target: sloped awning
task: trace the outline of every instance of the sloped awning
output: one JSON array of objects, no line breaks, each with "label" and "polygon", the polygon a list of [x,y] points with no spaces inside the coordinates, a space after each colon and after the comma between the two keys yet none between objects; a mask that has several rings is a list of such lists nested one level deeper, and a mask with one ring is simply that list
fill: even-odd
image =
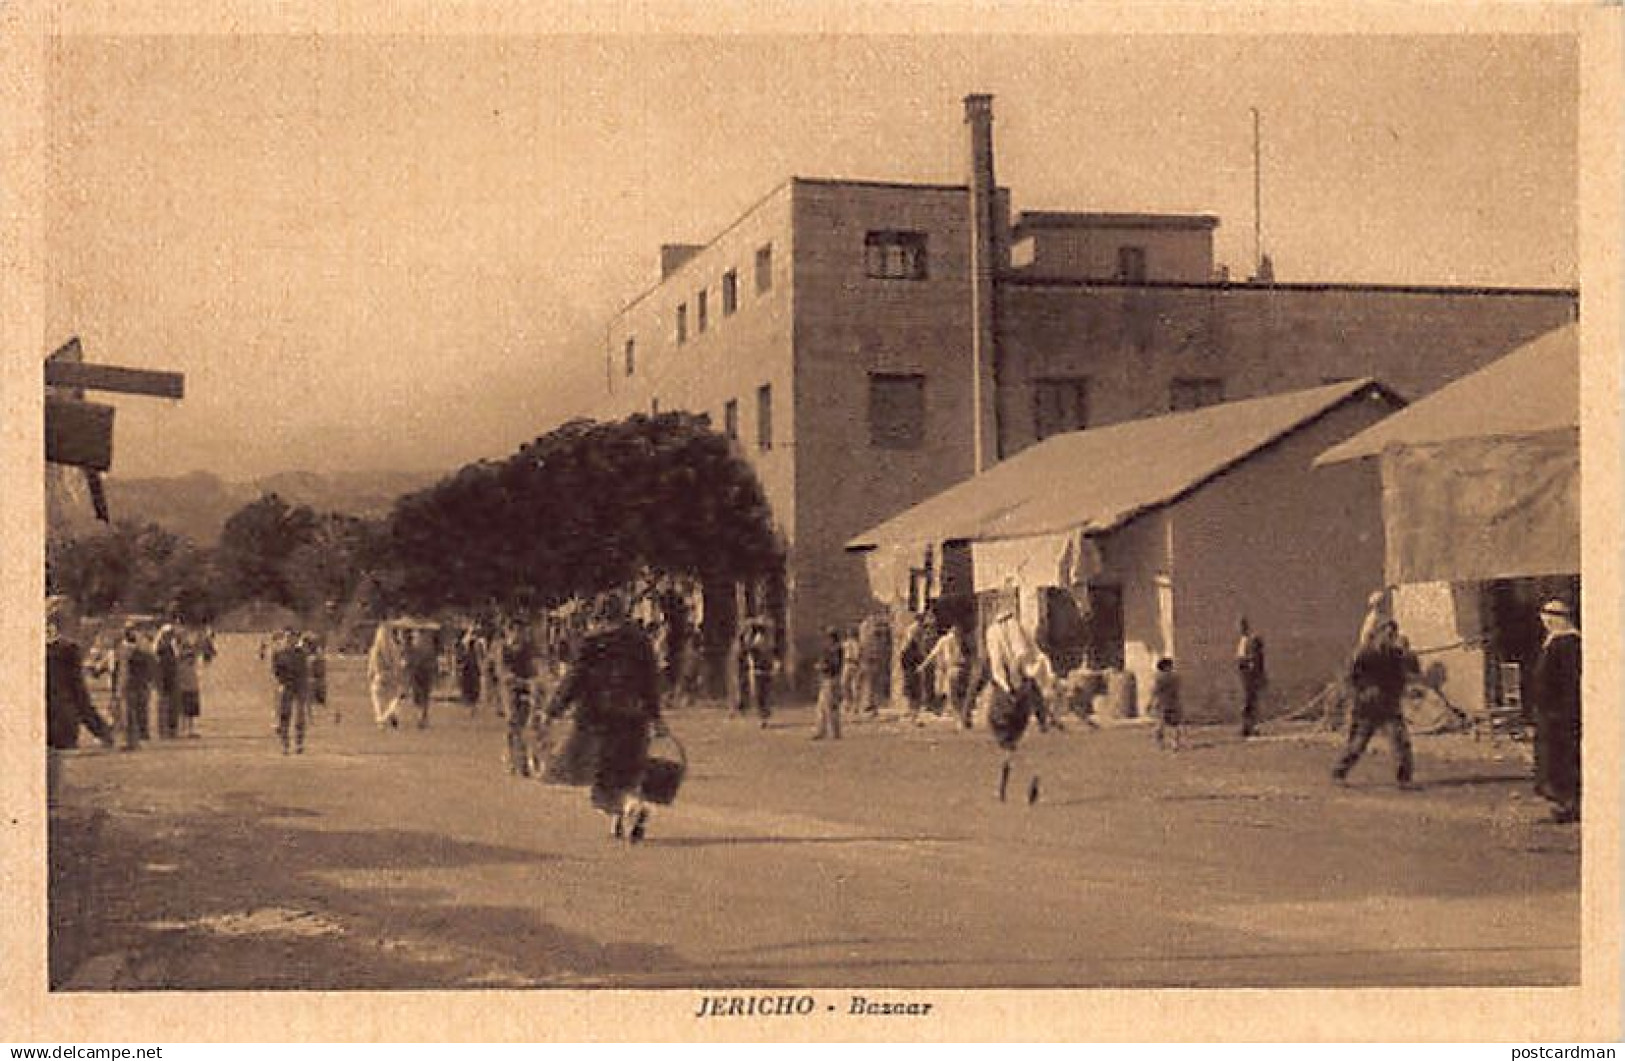
[{"label": "sloped awning", "polygon": [[1326,451],[1314,462],[1319,465],[1376,456],[1392,445],[1431,445],[1457,440],[1537,434],[1579,426],[1579,365],[1578,324],[1558,328],[1483,368],[1420,399],[1407,408]]},{"label": "sloped awning", "polygon": [[1358,380],[1265,398],[1225,403],[1198,410],[1056,435],[1030,447],[984,473],[939,494],[848,541],[847,550],[864,553],[872,590],[878,599],[899,599],[921,557],[948,544],[970,543],[976,590],[984,590],[1010,582],[1026,585],[1077,585],[1100,568],[1100,556],[1093,539],[1195,490],[1255,454],[1347,402],[1370,400],[1395,409],[1402,401],[1373,380]]},{"label": "sloped awning", "polygon": [[1061,532],[1104,533],[1192,491],[1248,457],[1348,401],[1365,398],[1398,407],[1399,400],[1374,380],[1357,380],[1266,398],[1224,403],[1192,411],[1071,432],[1052,437],[850,539],[845,548],[856,551],[893,547],[917,548],[943,542],[1007,540]]},{"label": "sloped awning", "polygon": [[1381,455],[1387,578],[1390,583],[1457,582],[1575,573],[1580,570],[1578,326],[1570,325],[1553,331],[1324,453],[1315,463],[1320,465]]}]

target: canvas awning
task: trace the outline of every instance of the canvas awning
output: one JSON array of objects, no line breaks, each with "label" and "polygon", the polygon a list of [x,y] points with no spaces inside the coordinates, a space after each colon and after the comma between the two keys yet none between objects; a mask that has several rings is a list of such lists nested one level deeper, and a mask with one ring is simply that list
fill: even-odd
[{"label": "canvas awning", "polygon": [[1357,380],[1264,398],[1224,403],[1196,410],[1053,436],[849,540],[846,549],[868,553],[872,588],[880,599],[890,599],[900,583],[898,563],[947,543],[971,542],[978,589],[990,585],[982,569],[999,572],[995,586],[1008,575],[1025,584],[1068,585],[1099,559],[1088,539],[1111,531],[1194,490],[1254,454],[1348,401],[1371,400],[1396,408],[1401,401],[1373,380]]},{"label": "canvas awning", "polygon": [[1474,373],[1468,375],[1413,403],[1407,408],[1326,451],[1314,463],[1321,465],[1379,455],[1391,445],[1424,445],[1467,439],[1538,434],[1578,426],[1579,380],[1578,324],[1570,324],[1552,331]]},{"label": "canvas awning", "polygon": [[1578,327],[1572,324],[1547,334],[1485,368],[1446,387],[1320,456],[1317,465],[1381,455],[1386,543],[1386,578],[1392,583],[1455,582],[1574,573],[1580,570]]}]

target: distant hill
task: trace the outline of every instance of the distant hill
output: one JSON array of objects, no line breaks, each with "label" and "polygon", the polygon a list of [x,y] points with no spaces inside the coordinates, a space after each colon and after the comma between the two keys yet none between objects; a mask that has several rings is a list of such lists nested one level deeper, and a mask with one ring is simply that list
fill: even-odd
[{"label": "distant hill", "polygon": [[151,521],[203,545],[214,545],[227,518],[264,493],[274,492],[293,505],[307,505],[320,512],[336,512],[367,518],[386,515],[397,497],[437,482],[444,472],[348,472],[326,474],[291,470],[247,482],[228,482],[204,471],[174,478],[107,479],[107,496],[113,520]]}]

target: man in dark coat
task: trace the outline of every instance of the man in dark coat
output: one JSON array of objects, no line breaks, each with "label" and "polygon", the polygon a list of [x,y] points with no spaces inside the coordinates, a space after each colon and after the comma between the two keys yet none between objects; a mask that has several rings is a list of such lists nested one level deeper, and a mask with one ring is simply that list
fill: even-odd
[{"label": "man in dark coat", "polygon": [[1573,620],[1573,612],[1565,602],[1553,600],[1544,605],[1539,613],[1547,634],[1534,670],[1536,733],[1536,791],[1554,804],[1553,821],[1566,823],[1579,821],[1581,790],[1581,638]]},{"label": "man in dark coat", "polygon": [[596,627],[583,638],[546,708],[545,717],[550,722],[574,709],[575,731],[564,753],[591,777],[591,803],[612,818],[612,836],[636,842],[643,840],[649,813],[639,796],[647,761],[651,730],[662,735],[666,732],[660,713],[660,675],[654,651],[647,635],[628,619],[625,601],[612,593],[600,603]]},{"label": "man in dark coat", "polygon": [[278,687],[278,723],[277,732],[284,756],[290,752],[290,726],[292,730],[294,752],[302,755],[310,706],[310,661],[303,639],[298,632],[288,629],[279,637],[272,652],[272,671]]},{"label": "man in dark coat", "polygon": [[1414,768],[1412,748],[1402,708],[1403,696],[1410,678],[1419,672],[1418,660],[1400,636],[1397,623],[1387,620],[1378,625],[1357,652],[1350,668],[1349,681],[1355,695],[1347,747],[1333,770],[1334,779],[1342,783],[1377,731],[1385,728],[1389,730],[1398,763],[1397,780],[1403,786],[1410,785]]},{"label": "man in dark coat", "polygon": [[71,635],[73,622],[65,602],[56,604],[47,616],[46,676],[47,738],[49,748],[63,750],[77,747],[79,727],[83,724],[106,748],[114,745],[111,727],[95,710],[85,682],[82,649]]},{"label": "man in dark coat", "polygon": [[418,711],[418,728],[426,728],[429,723],[430,704],[434,685],[438,675],[439,663],[433,632],[427,629],[418,628],[410,631],[406,654],[409,682],[413,701]]},{"label": "man in dark coat", "polygon": [[157,660],[142,636],[137,623],[132,620],[125,624],[124,639],[117,648],[113,683],[116,701],[122,704],[125,739],[124,750],[135,750],[141,741],[150,739],[150,717],[149,706],[158,668]]},{"label": "man in dark coat", "polygon": [[1251,631],[1248,619],[1243,616],[1239,621],[1239,637],[1236,653],[1236,661],[1243,697],[1241,725],[1241,737],[1247,738],[1253,735],[1257,726],[1257,718],[1260,699],[1267,681],[1263,640]]}]

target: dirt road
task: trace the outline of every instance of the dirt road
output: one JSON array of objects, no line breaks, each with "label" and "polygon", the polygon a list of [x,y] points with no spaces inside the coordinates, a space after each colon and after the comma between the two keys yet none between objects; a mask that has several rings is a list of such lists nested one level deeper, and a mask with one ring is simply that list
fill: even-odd
[{"label": "dirt road", "polygon": [[890,985],[898,987],[1575,984],[1579,960],[1578,831],[1545,823],[1516,755],[1499,762],[1456,737],[1419,740],[1419,792],[1394,789],[1387,757],[1363,762],[1346,790],[1327,781],[1336,746],[1328,735],[1277,736],[1241,745],[1229,731],[1198,731],[1190,750],[1160,754],[1142,728],[1032,735],[1022,765],[1044,777],[1038,805],[993,800],[998,755],[987,733],[873,722],[850,725],[845,741],[812,743],[808,709],[787,709],[767,731],[704,708],[672,716],[694,763],[680,802],[657,814],[645,845],[614,844],[583,792],[512,779],[501,768],[502,720],[437,700],[430,728],[381,732],[370,721],[359,661],[336,661],[331,685],[344,719],[316,722],[305,755],[283,757],[272,734],[271,684],[250,640],[230,637],[205,678],[203,740],[156,743],[132,754],[89,749],[64,755],[58,810],[53,814],[53,983],[64,988]]}]

